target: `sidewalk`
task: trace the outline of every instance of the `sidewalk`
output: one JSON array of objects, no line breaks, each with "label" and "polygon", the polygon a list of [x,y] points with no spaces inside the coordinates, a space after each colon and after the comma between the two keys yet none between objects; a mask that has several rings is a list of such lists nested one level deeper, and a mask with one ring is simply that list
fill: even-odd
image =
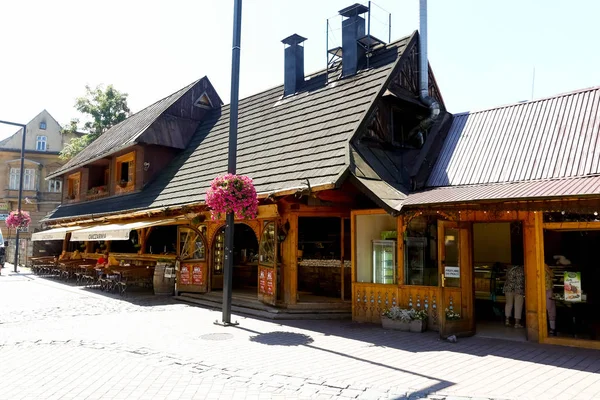
[{"label": "sidewalk", "polygon": [[51,280],[42,279],[24,273],[0,277],[0,375],[11,378],[10,384],[0,386],[0,399],[35,398],[178,399],[211,398],[253,399],[272,398],[329,398],[534,399],[600,399],[600,352],[588,350],[475,338],[461,339],[455,344],[440,341],[435,331],[415,334],[382,330],[379,326],[340,321],[265,321],[235,316],[240,326],[225,328],[214,324],[220,313],[190,306],[147,294],[137,294],[125,299]]}]

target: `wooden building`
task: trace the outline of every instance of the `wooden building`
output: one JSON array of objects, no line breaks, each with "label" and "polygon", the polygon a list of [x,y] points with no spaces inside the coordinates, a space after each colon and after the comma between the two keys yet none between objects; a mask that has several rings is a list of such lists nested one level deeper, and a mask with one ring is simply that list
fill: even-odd
[{"label": "wooden building", "polygon": [[[450,115],[447,111],[431,70],[419,65],[419,33],[391,43],[364,47],[365,37],[355,37],[359,31],[343,29],[342,57],[322,71],[304,77],[302,37],[295,35],[285,39],[285,84],[239,101],[238,174],[251,176],[259,194],[259,216],[254,220],[235,221],[233,293],[284,309],[348,309],[355,321],[379,323],[382,310],[396,305],[428,310],[430,326],[444,336],[480,331],[480,317],[504,320],[502,280],[508,265],[523,265],[525,277],[524,329],[509,328],[527,340],[597,347],[592,334],[585,340],[547,334],[544,264],[560,244],[562,231],[596,230],[599,162],[597,148],[600,92],[596,89],[469,114]],[[176,287],[178,294],[205,294],[222,290],[224,220],[212,220],[203,199],[213,177],[226,172],[229,111],[205,77],[115,125],[54,175],[66,179],[62,205],[45,221],[49,229],[43,240],[64,238],[64,249],[80,247],[91,253],[106,247],[118,257],[129,259],[181,258]],[[353,6],[340,12],[354,27],[364,23],[361,7]],[[582,304],[594,305],[591,294],[588,302],[561,302],[570,311]],[[446,308],[462,315],[455,322],[446,319]],[[568,318],[563,315],[558,326],[566,326]]]}]

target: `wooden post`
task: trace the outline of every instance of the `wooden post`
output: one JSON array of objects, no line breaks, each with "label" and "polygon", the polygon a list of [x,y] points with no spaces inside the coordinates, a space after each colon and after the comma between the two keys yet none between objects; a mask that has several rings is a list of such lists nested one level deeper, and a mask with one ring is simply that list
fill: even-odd
[{"label": "wooden post", "polygon": [[344,294],[345,286],[344,277],[345,273],[344,262],[345,257],[344,252],[345,235],[344,232],[344,218],[340,218],[341,222],[341,226],[340,245],[341,246],[340,253],[340,266],[341,288],[341,299],[343,302],[344,298]]}]

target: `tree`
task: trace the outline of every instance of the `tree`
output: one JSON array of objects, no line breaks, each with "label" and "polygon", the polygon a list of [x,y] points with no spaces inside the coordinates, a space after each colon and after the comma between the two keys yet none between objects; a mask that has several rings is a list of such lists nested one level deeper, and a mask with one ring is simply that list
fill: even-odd
[{"label": "tree", "polygon": [[79,129],[79,119],[72,119],[68,125],[62,129],[62,134],[74,133],[83,131],[84,135],[70,140],[61,151],[60,158],[65,159],[70,159],[82,150],[111,127],[126,119],[130,114],[130,110],[127,104],[127,100],[128,94],[119,92],[112,85],[108,85],[105,90],[102,84],[93,89],[86,85],[86,96],[77,98],[75,108],[81,113],[91,118]]}]

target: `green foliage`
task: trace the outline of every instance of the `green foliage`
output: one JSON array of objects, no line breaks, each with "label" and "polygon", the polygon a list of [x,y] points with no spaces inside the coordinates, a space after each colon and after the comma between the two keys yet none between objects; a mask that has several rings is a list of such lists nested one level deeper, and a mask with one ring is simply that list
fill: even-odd
[{"label": "green foliage", "polygon": [[63,134],[74,133],[85,131],[84,135],[80,137],[74,138],[65,146],[60,155],[61,159],[70,159],[111,127],[126,119],[130,114],[130,110],[127,104],[127,94],[119,92],[112,85],[108,85],[105,90],[102,84],[93,89],[86,85],[86,95],[77,99],[74,107],[81,113],[91,118],[79,129],[79,119],[72,119],[69,124],[62,131]]}]

